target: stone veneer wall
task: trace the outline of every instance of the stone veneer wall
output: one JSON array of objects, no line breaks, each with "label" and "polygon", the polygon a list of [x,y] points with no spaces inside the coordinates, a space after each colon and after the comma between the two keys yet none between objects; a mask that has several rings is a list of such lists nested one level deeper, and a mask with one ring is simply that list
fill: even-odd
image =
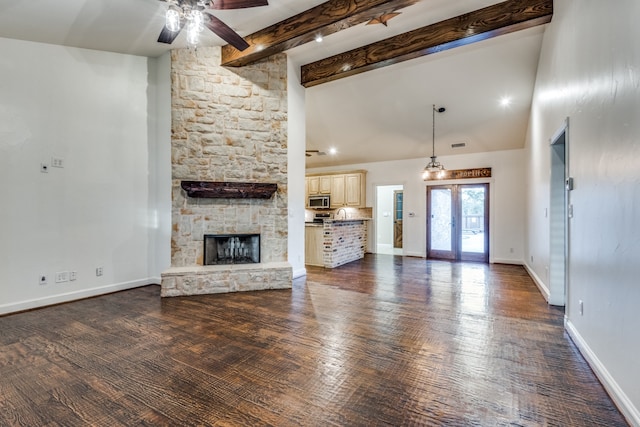
[{"label": "stone veneer wall", "polygon": [[[163,274],[162,296],[258,289],[291,287],[291,267],[287,262],[287,63],[285,54],[274,55],[256,64],[238,68],[224,68],[220,66],[220,47],[204,47],[196,50],[182,49],[172,50],[172,214],[171,269]],[[253,266],[203,266],[203,234],[261,233],[261,264]],[[278,190],[271,199],[219,199],[189,198],[180,187],[181,180],[240,182],[260,182],[277,183]],[[239,284],[239,280],[251,280],[256,283]]]},{"label": "stone veneer wall", "polygon": [[323,236],[324,246],[323,257],[324,267],[329,268],[333,268],[363,258],[365,253],[366,243],[366,221],[362,220],[355,220],[351,221],[325,221],[323,225]]}]

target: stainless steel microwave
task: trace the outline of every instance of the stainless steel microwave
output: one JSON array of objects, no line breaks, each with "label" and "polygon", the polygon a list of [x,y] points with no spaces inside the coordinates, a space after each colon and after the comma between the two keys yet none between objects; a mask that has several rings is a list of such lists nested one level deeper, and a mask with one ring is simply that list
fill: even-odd
[{"label": "stainless steel microwave", "polygon": [[316,196],[309,196],[308,201],[308,207],[313,208],[330,208],[330,196],[326,195],[320,195]]}]

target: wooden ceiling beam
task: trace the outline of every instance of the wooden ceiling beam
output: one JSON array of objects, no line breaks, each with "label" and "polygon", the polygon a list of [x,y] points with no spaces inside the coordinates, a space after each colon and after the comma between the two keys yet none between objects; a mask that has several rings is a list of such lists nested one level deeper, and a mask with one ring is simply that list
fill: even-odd
[{"label": "wooden ceiling beam", "polygon": [[305,88],[343,78],[411,59],[476,42],[550,22],[553,14],[553,0],[509,0],[405,33],[308,64],[301,66],[301,83]]},{"label": "wooden ceiling beam", "polygon": [[244,38],[250,44],[247,49],[240,51],[229,45],[222,46],[222,53],[221,66],[242,66],[252,63],[269,56],[315,40],[318,35],[326,36],[370,20],[375,17],[415,4],[420,0],[330,0],[315,7],[258,31]]}]

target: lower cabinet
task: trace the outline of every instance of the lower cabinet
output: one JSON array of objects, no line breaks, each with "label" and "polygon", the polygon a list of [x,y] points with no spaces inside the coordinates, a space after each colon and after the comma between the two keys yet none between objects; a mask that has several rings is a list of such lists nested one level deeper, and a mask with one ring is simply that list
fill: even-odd
[{"label": "lower cabinet", "polygon": [[305,226],[305,264],[317,266],[324,266],[323,251],[323,226]]}]

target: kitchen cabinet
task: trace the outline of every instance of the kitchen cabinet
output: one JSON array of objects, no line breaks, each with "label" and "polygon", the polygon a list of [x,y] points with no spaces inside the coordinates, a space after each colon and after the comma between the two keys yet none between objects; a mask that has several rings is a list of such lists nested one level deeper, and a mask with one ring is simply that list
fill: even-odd
[{"label": "kitchen cabinet", "polygon": [[350,207],[366,207],[366,191],[364,173],[350,173],[331,176],[331,208]]},{"label": "kitchen cabinet", "polygon": [[364,207],[365,203],[366,189],[364,183],[364,175],[360,173],[353,174],[345,174],[345,206],[352,207]]},{"label": "kitchen cabinet", "polygon": [[318,195],[319,193],[319,178],[321,177],[306,177],[306,189],[307,197],[310,196]]},{"label": "kitchen cabinet", "polygon": [[324,262],[323,225],[307,225],[305,228],[305,264],[319,266],[323,266]]},{"label": "kitchen cabinet", "polygon": [[331,208],[337,208],[345,206],[345,175],[332,175],[331,178],[331,193],[330,204]]},{"label": "kitchen cabinet", "polygon": [[357,170],[355,171],[350,171],[310,175],[306,177],[306,181],[307,197],[321,194],[326,195],[330,195],[331,208],[350,207],[366,207],[366,170]]},{"label": "kitchen cabinet", "polygon": [[331,181],[330,176],[312,176],[306,178],[307,191],[307,195],[327,195],[331,193]]}]

